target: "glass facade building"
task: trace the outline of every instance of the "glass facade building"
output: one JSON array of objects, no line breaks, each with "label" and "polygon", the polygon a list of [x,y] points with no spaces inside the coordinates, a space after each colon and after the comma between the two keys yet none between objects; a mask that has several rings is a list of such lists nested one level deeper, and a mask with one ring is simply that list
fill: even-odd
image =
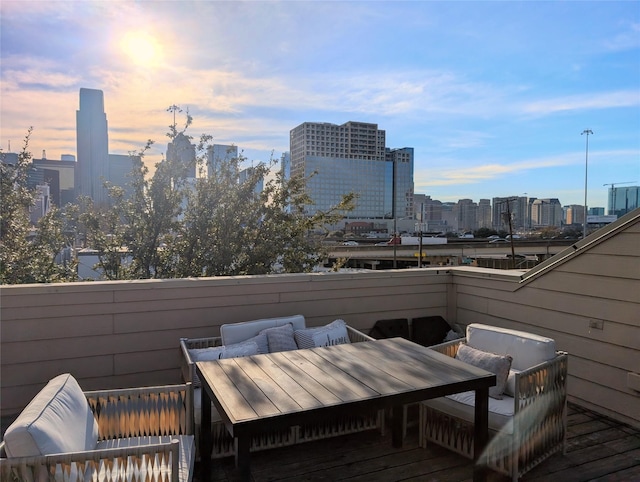
[{"label": "glass facade building", "polygon": [[357,194],[356,208],[347,215],[352,219],[391,219],[395,217],[413,216],[413,148],[390,149],[385,146],[385,131],[378,129],[377,124],[350,121],[341,125],[305,122],[290,131],[290,143],[291,175],[309,178],[307,182],[307,192],[314,203],[307,206],[309,215],[319,210],[326,211],[340,202],[342,196],[351,192]]},{"label": "glass facade building", "polygon": [[628,187],[614,187],[609,189],[608,198],[608,215],[615,215],[619,217],[635,209],[640,206],[640,186],[630,186]]}]

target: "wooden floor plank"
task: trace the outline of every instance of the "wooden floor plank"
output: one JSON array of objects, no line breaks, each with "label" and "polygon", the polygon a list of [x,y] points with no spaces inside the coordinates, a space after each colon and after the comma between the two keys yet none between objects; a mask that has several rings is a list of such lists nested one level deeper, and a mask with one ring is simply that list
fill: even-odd
[{"label": "wooden floor plank", "polygon": [[[383,435],[374,430],[281,448],[252,453],[252,482],[338,481],[387,482],[391,481],[420,482],[472,482],[473,462],[432,443],[426,448],[418,448],[417,425],[409,427],[403,448],[392,448],[390,434]],[[569,405],[568,416],[568,437],[571,443],[567,455],[555,454],[523,476],[521,482],[544,482],[549,481],[576,482],[597,481],[606,482],[640,480],[640,431],[608,419],[592,412]],[[220,482],[238,482],[232,457],[214,461],[212,480]],[[490,471],[488,482],[509,482],[511,478]],[[196,472],[195,482],[199,481],[199,472]]]}]

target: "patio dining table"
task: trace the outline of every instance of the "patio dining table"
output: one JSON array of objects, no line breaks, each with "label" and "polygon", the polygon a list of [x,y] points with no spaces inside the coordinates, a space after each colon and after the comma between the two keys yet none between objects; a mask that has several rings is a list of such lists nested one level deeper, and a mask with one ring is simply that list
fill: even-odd
[{"label": "patio dining table", "polygon": [[[407,404],[460,392],[475,390],[475,454],[481,454],[488,439],[488,390],[497,383],[495,375],[402,338],[392,338],[380,340],[290,351],[195,363],[202,384],[202,407],[209,407],[213,403],[236,443],[236,465],[243,480],[250,480],[250,448],[252,436],[265,432],[323,420],[342,415],[358,414],[381,409],[391,409],[392,442],[395,447],[403,446],[403,407]],[[210,481],[212,436],[204,427],[211,427],[211,410],[203,410],[201,450],[202,481]],[[474,481],[485,480],[486,470],[477,464],[473,475]]]}]

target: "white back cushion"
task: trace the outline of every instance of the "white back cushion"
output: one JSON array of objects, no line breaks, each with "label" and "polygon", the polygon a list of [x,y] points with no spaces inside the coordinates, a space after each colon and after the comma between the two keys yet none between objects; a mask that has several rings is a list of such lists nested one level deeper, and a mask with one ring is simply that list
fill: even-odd
[{"label": "white back cushion", "polygon": [[555,340],[530,333],[481,324],[469,324],[467,328],[467,344],[477,349],[502,355],[510,354],[513,358],[511,366],[512,369],[521,371],[556,357]]},{"label": "white back cushion", "polygon": [[262,319],[244,322],[224,324],[220,327],[221,336],[223,345],[235,344],[241,342],[257,335],[263,330],[269,328],[282,326],[291,323],[294,330],[305,329],[305,319],[303,315],[295,315],[287,317]]},{"label": "white back cushion", "polygon": [[63,374],[52,379],[32,400],[6,431],[4,437],[6,454],[10,457],[21,457],[94,450],[99,436],[98,426],[87,400],[77,382],[70,374]]}]

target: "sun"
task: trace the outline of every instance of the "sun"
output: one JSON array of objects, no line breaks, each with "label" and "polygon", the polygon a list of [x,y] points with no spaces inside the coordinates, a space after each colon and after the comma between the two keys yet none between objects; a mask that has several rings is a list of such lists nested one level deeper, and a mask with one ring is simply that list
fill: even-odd
[{"label": "sun", "polygon": [[161,47],[155,38],[145,33],[130,33],[125,35],[122,41],[122,47],[125,53],[137,64],[149,66],[158,62],[161,56]]}]

